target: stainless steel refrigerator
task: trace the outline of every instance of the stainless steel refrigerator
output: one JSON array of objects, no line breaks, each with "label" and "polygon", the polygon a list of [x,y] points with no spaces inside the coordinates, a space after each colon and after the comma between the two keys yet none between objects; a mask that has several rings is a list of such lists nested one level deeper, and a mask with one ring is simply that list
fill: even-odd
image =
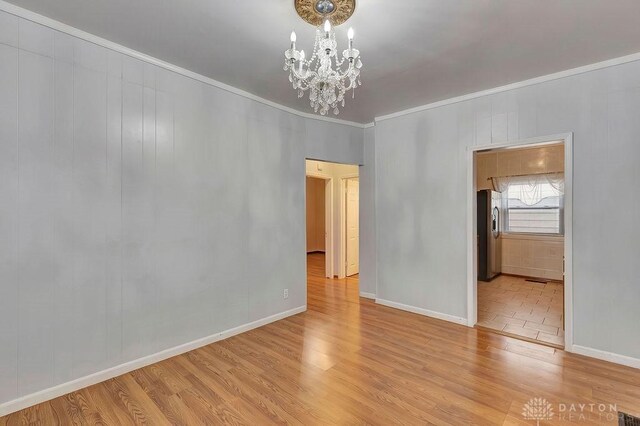
[{"label": "stainless steel refrigerator", "polygon": [[501,194],[491,190],[482,190],[477,192],[477,222],[478,234],[477,238],[478,244],[478,281],[490,281],[501,273],[501,242],[500,238],[501,222]]}]

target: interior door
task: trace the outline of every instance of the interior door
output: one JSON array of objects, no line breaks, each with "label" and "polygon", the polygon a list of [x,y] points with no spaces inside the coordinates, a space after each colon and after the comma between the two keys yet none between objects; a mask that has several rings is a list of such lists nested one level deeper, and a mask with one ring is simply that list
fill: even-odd
[{"label": "interior door", "polygon": [[359,182],[357,178],[355,179],[347,179],[346,184],[346,275],[351,276],[359,273]]},{"label": "interior door", "polygon": [[333,184],[331,179],[326,179],[325,182],[325,274],[326,278],[333,278],[333,255],[334,251],[332,246],[333,242],[331,234],[333,229],[332,226],[333,203],[332,199],[333,195],[332,186]]}]

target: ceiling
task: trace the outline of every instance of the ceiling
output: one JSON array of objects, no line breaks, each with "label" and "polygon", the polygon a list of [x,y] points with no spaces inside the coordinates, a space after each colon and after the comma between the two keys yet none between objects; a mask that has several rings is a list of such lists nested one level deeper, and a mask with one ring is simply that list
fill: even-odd
[{"label": "ceiling", "polygon": [[[344,47],[348,27],[353,26],[356,32],[355,45],[361,51],[364,64],[362,75],[363,86],[356,91],[356,98],[347,97],[347,104],[337,118],[364,123],[372,122],[374,117],[441,100],[633,53],[640,52],[640,0],[357,0],[357,8],[352,18],[337,29],[340,50]],[[282,68],[284,50],[289,47],[289,34],[294,28],[298,36],[298,47],[311,51],[315,30],[296,15],[292,0],[8,0],[17,5],[120,44],[300,111],[311,112],[307,97],[299,100]]]}]

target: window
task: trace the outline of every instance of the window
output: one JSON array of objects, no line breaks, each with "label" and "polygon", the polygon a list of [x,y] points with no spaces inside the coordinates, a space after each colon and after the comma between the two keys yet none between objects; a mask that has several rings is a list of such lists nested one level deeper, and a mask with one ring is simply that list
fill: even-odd
[{"label": "window", "polygon": [[558,185],[539,179],[532,179],[527,182],[509,182],[507,191],[503,192],[503,198],[506,192],[506,209],[507,213],[506,232],[521,233],[554,234],[561,234],[563,230],[562,222],[563,198]]}]

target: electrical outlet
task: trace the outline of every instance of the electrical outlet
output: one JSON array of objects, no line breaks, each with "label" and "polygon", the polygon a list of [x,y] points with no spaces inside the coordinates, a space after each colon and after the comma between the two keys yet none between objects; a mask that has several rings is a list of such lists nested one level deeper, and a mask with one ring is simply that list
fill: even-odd
[{"label": "electrical outlet", "polygon": [[288,289],[284,289],[283,298],[286,299],[288,298],[289,294],[289,293]]}]

